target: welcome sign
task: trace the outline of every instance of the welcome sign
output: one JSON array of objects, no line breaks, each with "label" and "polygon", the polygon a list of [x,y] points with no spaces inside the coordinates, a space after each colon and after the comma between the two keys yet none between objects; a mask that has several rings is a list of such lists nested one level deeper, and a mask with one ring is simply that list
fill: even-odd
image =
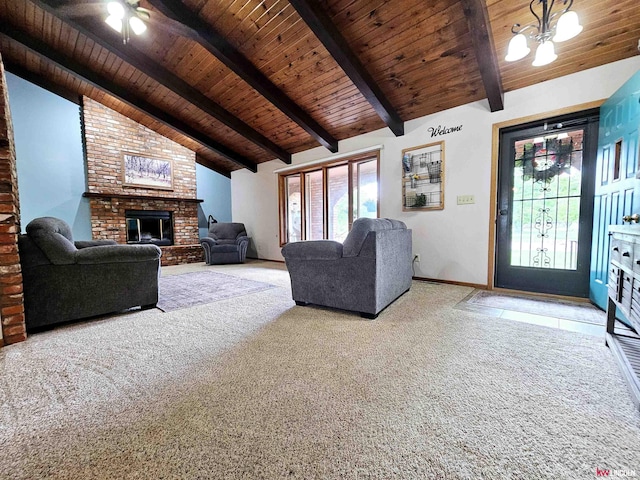
[{"label": "welcome sign", "polygon": [[428,130],[430,134],[431,132],[431,137],[433,137],[461,131],[463,125],[460,125],[452,127],[444,127],[440,125],[436,126],[438,127],[429,127]]}]

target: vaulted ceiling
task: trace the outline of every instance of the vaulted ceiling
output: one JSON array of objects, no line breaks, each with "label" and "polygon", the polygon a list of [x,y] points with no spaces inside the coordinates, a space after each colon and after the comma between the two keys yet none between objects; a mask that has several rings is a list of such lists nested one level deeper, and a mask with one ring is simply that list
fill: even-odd
[{"label": "vaulted ceiling", "polygon": [[502,110],[504,92],[637,55],[640,35],[640,10],[636,0],[597,1],[575,0],[571,9],[579,13],[584,30],[578,37],[555,46],[558,60],[544,67],[531,67],[531,57],[512,63],[504,61],[513,23],[530,24],[534,19],[525,0],[140,0],[140,6],[151,10],[147,33],[139,37],[132,34],[128,44],[104,23],[107,0],[0,0],[0,50],[7,70],[72,99],[87,96],[195,151],[198,162],[223,174],[242,168],[255,171],[259,163],[277,159],[289,164],[291,154],[320,145],[336,152],[340,140],[388,126],[395,135],[402,135],[405,121],[485,98],[487,110]]}]

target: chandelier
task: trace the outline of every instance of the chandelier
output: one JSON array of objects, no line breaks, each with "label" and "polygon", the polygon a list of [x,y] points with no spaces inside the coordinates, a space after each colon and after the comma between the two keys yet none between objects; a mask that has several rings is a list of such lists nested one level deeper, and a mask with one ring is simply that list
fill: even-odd
[{"label": "chandelier", "polygon": [[[562,4],[563,9],[552,13],[555,0],[532,0],[530,4],[530,11],[538,21],[521,28],[520,24],[514,24],[511,30],[514,35],[509,43],[508,52],[505,58],[506,61],[515,61],[523,58],[531,51],[527,43],[527,38],[538,42],[533,66],[543,66],[552,62],[558,57],[555,53],[554,42],[561,42],[571,39],[580,33],[583,28],[580,24],[577,13],[570,10],[574,0],[558,0],[558,4]],[[539,15],[534,9],[534,3],[543,7]]]},{"label": "chandelier", "polygon": [[110,1],[107,5],[107,9],[109,14],[105,21],[113,29],[122,34],[123,43],[126,44],[129,42],[131,30],[136,35],[140,35],[146,31],[147,27],[143,20],[150,20],[150,11],[141,7],[140,8],[138,0],[120,0],[116,1]]}]

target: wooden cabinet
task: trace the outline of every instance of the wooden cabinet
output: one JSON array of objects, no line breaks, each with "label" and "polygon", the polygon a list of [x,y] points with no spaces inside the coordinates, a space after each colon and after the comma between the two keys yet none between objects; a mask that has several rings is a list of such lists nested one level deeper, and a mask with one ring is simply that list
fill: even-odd
[{"label": "wooden cabinet", "polygon": [[[640,224],[610,226],[610,262],[608,272],[608,299],[606,337],[606,341],[613,353],[630,388],[634,402],[640,409],[640,335],[640,269]],[[622,313],[633,329],[630,329],[615,321],[617,313]]]}]

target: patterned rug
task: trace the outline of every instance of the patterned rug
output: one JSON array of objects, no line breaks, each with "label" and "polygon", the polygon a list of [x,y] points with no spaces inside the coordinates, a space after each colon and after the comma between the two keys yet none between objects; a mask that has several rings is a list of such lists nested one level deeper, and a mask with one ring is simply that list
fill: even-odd
[{"label": "patterned rug", "polygon": [[175,275],[171,275],[159,278],[159,300],[156,307],[165,312],[191,307],[258,292],[276,287],[275,285],[210,271],[201,271]]}]

